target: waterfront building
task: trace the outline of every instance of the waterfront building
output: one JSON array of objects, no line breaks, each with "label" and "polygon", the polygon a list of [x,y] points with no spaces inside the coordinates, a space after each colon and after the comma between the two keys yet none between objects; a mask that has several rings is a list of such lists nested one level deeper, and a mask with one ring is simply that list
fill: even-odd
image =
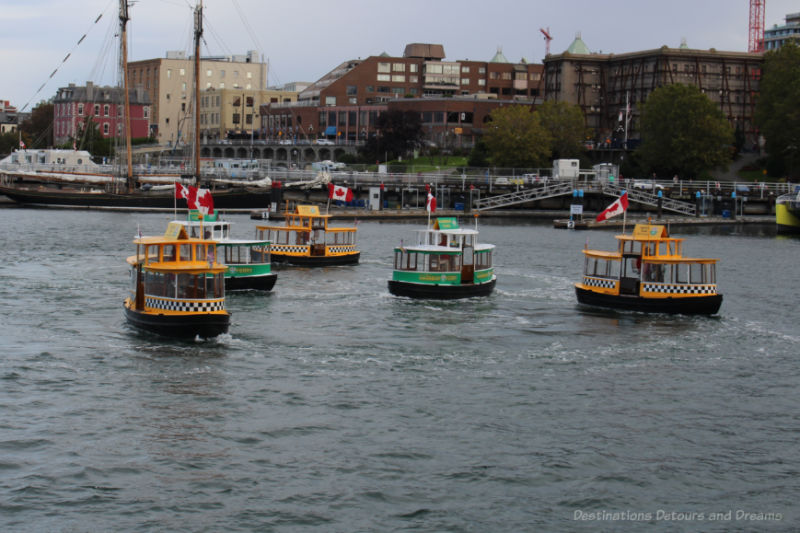
[{"label": "waterfront building", "polygon": [[10,101],[4,100],[0,100],[0,134],[3,134],[17,131],[19,123],[19,114],[14,106],[11,105]]},{"label": "waterfront building", "polygon": [[217,89],[212,87],[201,92],[199,113],[200,121],[200,139],[212,141],[232,137],[253,137],[257,139],[262,138],[263,134],[260,130],[259,110],[263,103],[282,103],[286,104],[297,101],[298,92],[279,89],[254,90],[238,89]]},{"label": "waterfront building", "polygon": [[787,14],[785,18],[785,24],[781,26],[775,25],[771,28],[764,31],[764,50],[767,51],[778,49],[789,40],[793,40],[800,45],[800,13],[794,13],[792,14]]},{"label": "waterfront building", "polygon": [[546,99],[567,102],[580,106],[597,143],[621,148],[627,138],[629,148],[634,148],[639,141],[638,121],[641,105],[652,91],[661,86],[678,83],[696,86],[720,108],[733,127],[741,131],[751,146],[757,143],[757,132],[752,121],[759,85],[763,55],[756,53],[690,49],[684,41],[679,48],[663,47],[656,49],[620,54],[592,53],[579,35],[564,53],[548,55],[544,61]]},{"label": "waterfront building", "polygon": [[[97,124],[100,134],[105,138],[122,138],[125,132],[124,113],[124,89],[119,87],[105,86],[97,86],[88,80],[85,86],[77,86],[73,84],[59,88],[53,101],[54,109],[53,135],[55,145],[64,144],[76,138],[84,122],[90,120]],[[147,93],[140,89],[129,89],[130,104],[131,138],[143,138],[149,136],[150,108],[150,100]]]},{"label": "waterfront building", "polygon": [[[151,133],[160,143],[172,146],[190,144],[193,133],[192,100],[194,77],[194,60],[181,51],[169,51],[164,58],[150,59],[130,62],[128,66],[129,86],[145,89],[152,103]],[[201,57],[199,77],[201,92],[207,92],[212,88],[218,91],[229,89],[252,94],[266,89],[268,65],[259,59],[257,51],[249,51],[244,55]],[[255,102],[252,108],[257,109]]]},{"label": "waterfront building", "polygon": [[262,125],[268,136],[281,139],[312,140],[322,137],[339,142],[361,142],[374,133],[377,117],[386,110],[395,108],[420,112],[428,141],[446,141],[449,137],[461,143],[473,144],[476,118],[482,122],[493,108],[509,104],[532,104],[541,100],[543,87],[542,65],[530,64],[523,59],[516,63],[509,62],[499,49],[491,61],[458,60],[446,61],[442,44],[413,43],[406,46],[403,56],[395,57],[386,54],[343,62],[301,92],[296,103],[261,105]]}]

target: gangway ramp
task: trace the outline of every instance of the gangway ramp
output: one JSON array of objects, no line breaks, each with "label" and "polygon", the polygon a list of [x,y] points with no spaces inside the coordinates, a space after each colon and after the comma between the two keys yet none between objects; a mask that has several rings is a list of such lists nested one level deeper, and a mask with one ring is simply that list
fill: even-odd
[{"label": "gangway ramp", "polygon": [[[629,201],[634,201],[641,204],[658,207],[659,201],[658,195],[638,189],[625,189],[613,184],[604,184],[602,191],[606,195],[619,197],[623,190],[627,190]],[[666,197],[661,197],[661,209],[670,211],[692,217],[696,215],[696,206],[692,203],[673,199]]]},{"label": "gangway ramp", "polygon": [[574,187],[571,182],[564,182],[551,185],[549,184],[540,188],[522,190],[502,195],[482,198],[477,201],[475,206],[478,211],[505,207],[558,196],[572,195]]}]

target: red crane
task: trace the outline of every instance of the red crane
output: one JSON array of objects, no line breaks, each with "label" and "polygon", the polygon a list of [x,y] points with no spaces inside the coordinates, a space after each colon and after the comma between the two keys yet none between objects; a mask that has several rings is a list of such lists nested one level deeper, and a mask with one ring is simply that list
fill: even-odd
[{"label": "red crane", "polygon": [[750,0],[749,27],[748,51],[757,53],[764,51],[764,30],[765,8],[765,0]]},{"label": "red crane", "polygon": [[546,42],[546,51],[545,56],[549,55],[550,53],[550,42],[552,38],[549,32],[549,26],[546,30],[541,28],[540,27],[540,31],[544,36],[544,38]]}]

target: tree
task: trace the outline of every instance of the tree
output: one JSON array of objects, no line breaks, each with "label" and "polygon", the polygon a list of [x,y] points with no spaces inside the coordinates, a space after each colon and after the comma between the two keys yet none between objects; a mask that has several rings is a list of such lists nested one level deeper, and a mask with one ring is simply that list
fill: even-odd
[{"label": "tree", "polygon": [[532,112],[530,106],[518,105],[510,105],[495,109],[491,114],[483,140],[490,155],[490,159],[494,165],[505,167],[533,168],[547,165],[551,155],[552,136],[542,124],[538,114]]},{"label": "tree", "polygon": [[765,53],[759,96],[756,107],[754,119],[766,141],[766,149],[773,168],[784,166],[783,170],[796,176],[800,171],[800,103],[800,46],[790,41],[778,49]]},{"label": "tree", "polygon": [[0,135],[0,159],[12,152],[19,147],[19,136],[17,132],[7,132]]},{"label": "tree", "polygon": [[536,110],[542,125],[549,133],[552,139],[552,159],[567,158],[577,158],[584,152],[584,142],[587,132],[584,116],[579,106],[560,101],[549,100],[540,105]]},{"label": "tree", "polygon": [[641,126],[642,144],[637,152],[643,167],[662,175],[671,176],[693,177],[712,169],[725,166],[731,161],[734,138],[733,130],[720,109],[695,86],[675,84],[658,88],[652,92],[642,107]]},{"label": "tree", "polygon": [[52,103],[48,103],[43,101],[33,109],[28,119],[23,122],[20,127],[24,139],[28,148],[47,148],[53,146],[53,135],[54,107]]},{"label": "tree", "polygon": [[419,112],[411,111],[390,110],[380,114],[376,124],[378,135],[367,140],[363,153],[372,158],[381,159],[387,156],[392,159],[405,155],[419,143],[422,137],[422,126]]}]

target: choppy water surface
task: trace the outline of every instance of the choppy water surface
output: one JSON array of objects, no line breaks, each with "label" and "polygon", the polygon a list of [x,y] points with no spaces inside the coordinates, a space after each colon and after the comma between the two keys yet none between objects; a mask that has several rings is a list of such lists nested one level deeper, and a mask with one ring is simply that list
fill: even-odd
[{"label": "choppy water surface", "polygon": [[[719,317],[650,316],[585,309],[576,304],[572,286],[580,274],[584,241],[601,248],[613,247],[613,233],[568,231],[514,221],[482,223],[482,240],[496,244],[497,290],[491,297],[461,302],[411,301],[388,294],[392,246],[410,237],[417,224],[359,222],[361,265],[318,270],[282,268],[273,294],[230,295],[231,333],[208,342],[181,342],[144,335],[126,326],[121,307],[128,283],[125,261],[138,225],[145,233],[163,233],[168,215],[2,209],[0,273],[0,528],[4,531],[390,531],[705,530],[794,530],[798,523],[800,436],[796,289],[800,284],[797,262],[800,241],[775,237],[770,228],[678,229],[689,255],[721,257],[718,279],[725,299]],[[255,222],[242,215],[232,217],[236,236],[250,236]]]}]

